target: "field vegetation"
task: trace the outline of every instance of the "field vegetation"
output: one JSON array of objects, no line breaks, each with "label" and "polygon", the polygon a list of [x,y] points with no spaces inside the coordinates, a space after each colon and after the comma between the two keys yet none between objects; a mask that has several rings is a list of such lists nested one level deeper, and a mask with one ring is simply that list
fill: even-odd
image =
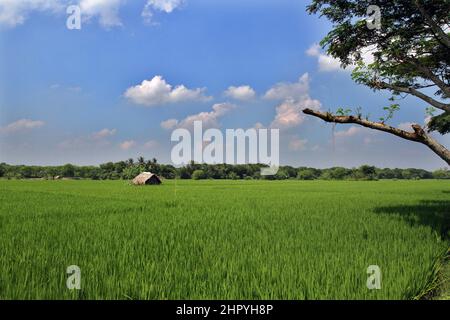
[{"label": "field vegetation", "polygon": [[[135,187],[124,181],[60,181],[0,180],[0,299],[298,299],[410,299],[422,297],[434,288],[442,260],[449,248],[449,229],[450,187],[446,181],[260,181],[165,180],[162,186]],[[370,290],[366,287],[368,265],[378,265],[382,273],[382,289]],[[75,264],[81,268],[81,290],[68,290],[66,268]]]}]

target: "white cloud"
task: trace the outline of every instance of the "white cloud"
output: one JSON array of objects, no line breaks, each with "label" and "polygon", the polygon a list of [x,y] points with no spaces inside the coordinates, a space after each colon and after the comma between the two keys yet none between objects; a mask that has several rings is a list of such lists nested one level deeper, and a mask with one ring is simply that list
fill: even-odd
[{"label": "white cloud", "polygon": [[166,129],[172,129],[176,127],[180,128],[191,129],[193,128],[193,123],[196,121],[202,121],[203,128],[219,128],[220,126],[218,120],[227,113],[231,110],[235,108],[235,105],[227,103],[219,103],[212,106],[212,111],[208,112],[201,112],[197,114],[191,115],[180,121],[174,119],[170,119],[161,123],[161,126]]},{"label": "white cloud", "polygon": [[311,98],[309,94],[310,89],[309,84],[310,80],[309,75],[306,73],[301,76],[297,82],[293,83],[279,83],[267,91],[264,96],[265,99],[276,100],[284,100],[276,109],[276,114],[271,126],[273,128],[285,129],[297,126],[303,122],[305,118],[302,109],[309,108],[320,111],[321,105],[320,101]]},{"label": "white cloud", "polygon": [[309,96],[310,85],[309,87],[310,78],[308,73],[306,73],[301,76],[297,82],[292,83],[284,82],[276,84],[265,93],[264,98],[270,100],[285,100],[290,99],[298,101],[303,100]]},{"label": "white cloud", "polygon": [[176,119],[169,119],[165,121],[160,122],[162,123],[160,124],[162,128],[167,130],[174,129],[178,124],[178,120]]},{"label": "white cloud", "polygon": [[250,86],[246,85],[242,86],[236,87],[235,86],[231,86],[224,92],[225,96],[238,100],[247,101],[253,99],[256,95],[255,91]]},{"label": "white cloud", "polygon": [[39,128],[45,125],[44,121],[25,119],[21,119],[0,128],[0,133],[12,133],[28,131],[34,129]]},{"label": "white cloud", "polygon": [[148,106],[164,105],[165,104],[185,102],[196,101],[208,101],[212,98],[204,95],[205,88],[189,89],[183,85],[179,85],[174,88],[163,79],[162,76],[156,76],[149,80],[145,80],[139,85],[127,89],[124,95],[133,102],[137,104]]},{"label": "white cloud", "polygon": [[318,59],[319,71],[325,72],[329,72],[345,70],[346,69],[341,68],[341,64],[339,60],[327,55],[319,54]]},{"label": "white cloud", "polygon": [[67,7],[71,4],[78,4],[81,9],[82,16],[85,20],[89,20],[94,17],[98,17],[99,23],[102,27],[109,28],[123,25],[118,15],[120,6],[125,3],[125,0],[79,0],[76,2],[69,0],[0,0],[0,25],[4,25],[10,27],[14,27],[24,23],[32,12],[47,12],[53,14],[64,14]]},{"label": "white cloud", "polygon": [[183,5],[185,1],[183,0],[148,0],[141,14],[144,19],[145,23],[152,23],[152,22],[154,11],[157,11],[167,13],[167,14],[172,12]]},{"label": "white cloud", "polygon": [[306,52],[307,55],[309,56],[316,57],[320,55],[320,52],[321,48],[319,44],[313,44]]},{"label": "white cloud", "polygon": [[119,7],[125,2],[122,0],[80,0],[80,6],[83,17],[87,17],[87,19],[94,17],[98,17],[100,25],[106,28],[121,26],[123,26],[119,16]]},{"label": "white cloud", "polygon": [[92,134],[92,138],[98,140],[98,139],[102,139],[115,135],[117,131],[116,129],[108,129],[106,128]]},{"label": "white cloud", "polygon": [[351,127],[346,130],[340,131],[335,132],[334,135],[337,138],[343,138],[356,136],[361,134],[365,131],[368,130],[362,127],[351,126]]},{"label": "white cloud", "polygon": [[289,149],[292,151],[301,151],[306,149],[306,144],[307,146],[308,140],[306,139],[301,139],[295,136],[295,137],[292,138],[289,143]]},{"label": "white cloud", "polygon": [[319,69],[319,71],[327,72],[343,70],[345,70],[341,68],[340,61],[330,56],[321,53],[321,49],[320,45],[316,44],[313,44],[306,52],[307,56],[317,57],[318,61]]},{"label": "white cloud", "polygon": [[123,142],[119,145],[122,150],[128,150],[136,146],[136,142],[133,140],[128,140]]},{"label": "white cloud", "polygon": [[[345,68],[342,68],[339,60],[321,52],[321,47],[317,44],[313,44],[306,52],[307,56],[316,57],[318,62],[319,71],[323,72],[346,71],[351,71],[356,67],[352,65]],[[374,58],[372,54],[374,48],[369,47],[362,50],[362,58],[365,64],[369,64],[373,62]]]},{"label": "white cloud", "polygon": [[217,128],[221,125],[217,121],[229,111],[236,107],[232,104],[226,103],[217,103],[219,104],[214,104],[212,108],[213,110],[209,112],[203,112],[193,115],[187,117],[179,123],[179,127],[185,128],[189,129],[193,127],[194,121],[202,121],[203,128]]},{"label": "white cloud", "polygon": [[0,25],[10,27],[14,27],[23,24],[26,20],[31,12],[34,11],[47,12],[54,13],[62,11],[65,8],[61,0],[0,0]]},{"label": "white cloud", "polygon": [[284,129],[291,128],[297,126],[303,122],[305,118],[302,112],[302,106],[291,99],[284,101],[281,105],[277,106],[276,111],[276,115],[271,125],[272,128]]}]

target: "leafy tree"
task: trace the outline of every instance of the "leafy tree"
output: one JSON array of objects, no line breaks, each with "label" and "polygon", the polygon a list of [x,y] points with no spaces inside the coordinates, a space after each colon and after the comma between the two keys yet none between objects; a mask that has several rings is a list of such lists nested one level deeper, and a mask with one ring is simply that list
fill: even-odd
[{"label": "leafy tree", "polygon": [[191,172],[185,167],[181,167],[179,170],[179,177],[182,179],[191,179]]},{"label": "leafy tree", "polygon": [[20,169],[20,173],[22,177],[28,179],[33,177],[33,171],[32,167],[28,166],[22,166]]},{"label": "leafy tree", "polygon": [[[383,109],[389,113],[379,123],[362,118],[360,111],[355,115],[325,113],[305,108],[304,113],[318,117],[327,122],[342,123],[351,123],[389,133],[405,139],[423,144],[428,147],[450,165],[450,151],[435,140],[428,132],[437,131],[442,134],[449,133],[450,129],[450,68],[450,34],[448,30],[450,23],[450,0],[313,0],[307,9],[312,14],[320,14],[332,22],[333,28],[323,40],[321,44],[331,56],[338,59],[344,66],[357,65],[352,74],[355,82],[362,84],[376,91],[385,90],[392,93],[391,101],[409,95],[421,100],[424,110],[428,112],[432,108],[442,112],[433,117],[426,128],[414,123],[411,132],[399,129],[386,124],[387,120],[391,119],[398,108],[397,103]],[[381,28],[369,28],[367,22],[369,5],[377,5],[381,10]],[[365,62],[364,57],[369,51],[374,57],[374,63]]]},{"label": "leafy tree", "polygon": [[74,177],[75,175],[75,167],[71,164],[67,164],[62,167],[61,174],[65,177]]},{"label": "leafy tree", "polygon": [[238,180],[239,178],[239,177],[235,172],[231,172],[228,176],[228,179],[233,180]]},{"label": "leafy tree", "polygon": [[337,167],[329,169],[329,171],[331,179],[336,180],[342,180],[346,178],[349,174],[347,169],[342,167]]},{"label": "leafy tree", "polygon": [[6,167],[7,167],[6,163],[0,163],[0,177],[3,177],[6,172]]},{"label": "leafy tree", "polygon": [[450,178],[447,168],[432,173],[422,169],[380,169],[370,166],[363,166],[357,169],[349,169],[338,167],[326,169],[302,168],[296,168],[289,166],[281,166],[277,174],[273,176],[261,176],[260,169],[265,166],[261,164],[243,164],[239,165],[219,164],[214,165],[190,163],[184,167],[176,168],[171,165],[158,164],[155,158],[148,161],[143,165],[138,165],[139,161],[130,166],[126,161],[104,163],[99,166],[76,166],[69,164],[62,166],[28,166],[22,165],[14,166],[4,163],[0,163],[0,172],[6,179],[39,178],[52,179],[56,176],[75,177],[97,180],[108,180],[125,179],[130,180],[143,171],[147,171],[149,161],[154,168],[154,172],[167,179],[173,179],[178,176],[184,179],[248,179],[281,180],[296,178],[302,180],[324,179],[329,180],[340,180],[350,178],[360,180],[385,179],[415,179]]},{"label": "leafy tree", "polygon": [[146,162],[145,163],[145,158],[143,156],[139,156],[141,157],[138,157],[137,161],[138,165],[143,166],[144,166]]},{"label": "leafy tree", "polygon": [[137,166],[130,166],[126,168],[125,168],[122,175],[123,179],[125,179],[129,180],[134,178],[138,175],[143,171],[141,167]]},{"label": "leafy tree", "polygon": [[433,174],[432,173],[434,179],[450,179],[450,171],[447,169],[441,169],[434,171]]},{"label": "leafy tree", "polygon": [[176,168],[171,165],[161,165],[159,174],[163,176],[164,178],[169,179],[174,179],[176,176],[177,175]]},{"label": "leafy tree", "polygon": [[195,170],[192,174],[192,179],[196,180],[200,180],[208,178],[207,177],[204,171],[202,170]]},{"label": "leafy tree", "polygon": [[371,180],[376,179],[376,168],[373,166],[363,165],[356,170],[356,177],[357,177],[364,180]]},{"label": "leafy tree", "polygon": [[299,169],[297,175],[297,179],[302,180],[313,180],[318,178],[314,169],[308,168],[301,168],[303,169]]},{"label": "leafy tree", "polygon": [[277,180],[284,180],[289,179],[289,174],[288,170],[287,170],[284,168],[279,168],[278,172],[276,173],[275,178]]}]

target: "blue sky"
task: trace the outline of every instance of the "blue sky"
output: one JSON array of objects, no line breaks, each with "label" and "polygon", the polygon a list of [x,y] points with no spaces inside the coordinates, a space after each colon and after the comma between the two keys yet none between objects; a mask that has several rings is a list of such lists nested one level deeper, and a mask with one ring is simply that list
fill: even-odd
[{"label": "blue sky", "polygon": [[[342,106],[354,108],[360,106],[376,120],[380,115],[382,107],[389,105],[389,95],[371,91],[352,82],[349,70],[344,70],[315,46],[330,29],[330,25],[324,20],[304,12],[308,1],[280,0],[261,1],[251,0],[208,1],[204,0],[81,0],[77,1],[59,0],[0,0],[0,161],[16,164],[96,164],[139,156],[156,157],[162,162],[170,163],[170,135],[173,129],[184,126],[194,119],[203,119],[212,127],[229,128],[275,127],[280,129],[281,164],[318,167],[343,166],[350,167],[369,164],[385,167],[420,167],[428,169],[444,167],[445,163],[425,147],[384,134],[351,126],[337,126],[334,131],[332,126],[305,116],[300,112],[303,105],[325,110],[334,110]],[[400,100],[401,110],[390,125],[405,127],[412,122],[423,124],[425,119],[424,105],[415,98]],[[81,30],[68,30],[66,8],[70,3],[81,6],[82,21]],[[443,144],[450,145],[450,138],[437,137]]]}]

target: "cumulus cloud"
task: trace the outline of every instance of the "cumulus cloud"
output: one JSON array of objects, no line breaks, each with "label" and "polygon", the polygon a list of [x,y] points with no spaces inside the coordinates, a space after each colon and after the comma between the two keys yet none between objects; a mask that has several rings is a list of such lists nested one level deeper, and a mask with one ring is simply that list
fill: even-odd
[{"label": "cumulus cloud", "polygon": [[159,12],[170,13],[172,12],[183,5],[185,1],[183,0],[148,0],[142,12],[142,18],[143,16],[145,22],[150,24],[153,23],[153,16],[155,11]]},{"label": "cumulus cloud", "polygon": [[309,108],[316,110],[320,110],[321,106],[321,102],[311,98],[309,93],[310,89],[309,82],[310,84],[310,79],[308,73],[306,73],[301,76],[297,82],[291,83],[279,83],[272,87],[265,93],[264,98],[270,100],[284,100],[281,104],[276,107],[276,114],[271,126],[273,128],[285,129],[297,126],[303,122],[305,118],[303,114],[302,109]]},{"label": "cumulus cloud", "polygon": [[122,150],[128,150],[136,146],[136,142],[133,140],[128,140],[123,142],[119,145]]},{"label": "cumulus cloud", "polygon": [[356,136],[361,134],[367,130],[366,128],[360,127],[352,126],[346,130],[339,131],[335,132],[334,136],[337,138],[343,138]]},{"label": "cumulus cloud", "polygon": [[183,128],[188,129],[192,129],[194,121],[202,121],[203,128],[216,128],[220,127],[218,120],[231,110],[235,108],[235,105],[227,103],[219,103],[213,105],[211,111],[207,112],[201,112],[197,114],[191,115],[180,121],[174,119],[170,119],[161,123],[161,126],[166,129]]},{"label": "cumulus cloud", "polygon": [[304,120],[304,116],[302,113],[302,106],[298,103],[291,99],[290,99],[283,102],[283,103],[276,107],[276,115],[274,120],[272,121],[271,126],[273,128],[285,129],[295,127],[302,123]]},{"label": "cumulus cloud", "polygon": [[116,27],[122,25],[119,15],[119,10],[120,6],[124,3],[124,0],[80,0],[80,6],[83,17],[87,17],[87,19],[94,17],[98,17],[100,25],[106,28]]},{"label": "cumulus cloud", "polygon": [[109,28],[122,25],[121,21],[118,14],[120,6],[125,3],[125,0],[80,0],[76,2],[69,0],[0,0],[0,25],[11,27],[23,24],[32,12],[45,12],[53,14],[64,14],[67,7],[72,4],[77,4],[81,7],[82,16],[85,20],[89,20],[94,17],[98,17],[99,24],[104,27]]},{"label": "cumulus cloud", "polygon": [[192,128],[195,121],[202,121],[203,128],[217,128],[221,126],[218,122],[219,119],[231,110],[235,108],[235,105],[227,103],[219,103],[212,106],[212,111],[208,112],[201,112],[197,114],[188,116],[184,120],[180,121],[178,126],[184,128],[188,129]]},{"label": "cumulus cloud", "polygon": [[163,79],[162,76],[156,76],[149,80],[145,80],[139,85],[137,85],[126,90],[124,96],[136,104],[147,106],[152,106],[183,102],[202,101],[207,101],[213,99],[204,94],[206,88],[188,89],[183,85],[179,85],[174,88]]},{"label": "cumulus cloud", "polygon": [[106,128],[92,134],[92,138],[97,140],[102,139],[115,135],[117,130],[115,129],[108,129]]},{"label": "cumulus cloud", "polygon": [[[343,68],[339,60],[328,55],[322,52],[319,44],[313,44],[306,52],[307,56],[316,57],[318,62],[319,71],[324,72],[345,71],[349,71],[353,70],[356,66],[348,66],[347,68]],[[373,48],[368,47],[368,48],[362,50],[362,58],[365,64],[369,64],[373,62],[374,58],[372,54]]]},{"label": "cumulus cloud", "polygon": [[307,49],[306,54],[309,56],[315,57],[319,56],[321,52],[321,48],[319,44],[313,44]]},{"label": "cumulus cloud", "polygon": [[44,121],[25,119],[20,119],[5,126],[0,128],[0,133],[10,133],[23,132],[38,128],[39,128],[45,125]]},{"label": "cumulus cloud", "polygon": [[310,85],[309,87],[310,78],[307,72],[300,77],[298,81],[293,83],[285,82],[279,83],[275,85],[271,88],[265,93],[264,98],[270,100],[284,100],[288,99],[297,100],[302,100],[306,97],[310,97],[309,96]]},{"label": "cumulus cloud", "polygon": [[225,96],[229,97],[236,100],[247,101],[253,99],[256,95],[255,91],[249,86],[247,85],[243,85],[245,86],[234,87],[236,86],[231,86],[224,92]]},{"label": "cumulus cloud", "polygon": [[14,27],[23,24],[26,20],[32,11],[48,12],[52,13],[61,12],[64,8],[64,1],[58,0],[0,0],[0,25],[10,27]]},{"label": "cumulus cloud", "polygon": [[167,130],[174,129],[178,124],[178,120],[176,119],[169,119],[165,121],[160,122],[162,123],[160,124],[162,128]]},{"label": "cumulus cloud", "polygon": [[316,57],[318,60],[319,71],[327,72],[344,70],[341,66],[339,60],[325,54],[321,53],[321,49],[320,45],[316,44],[313,44],[306,52],[307,55],[312,57]]}]

